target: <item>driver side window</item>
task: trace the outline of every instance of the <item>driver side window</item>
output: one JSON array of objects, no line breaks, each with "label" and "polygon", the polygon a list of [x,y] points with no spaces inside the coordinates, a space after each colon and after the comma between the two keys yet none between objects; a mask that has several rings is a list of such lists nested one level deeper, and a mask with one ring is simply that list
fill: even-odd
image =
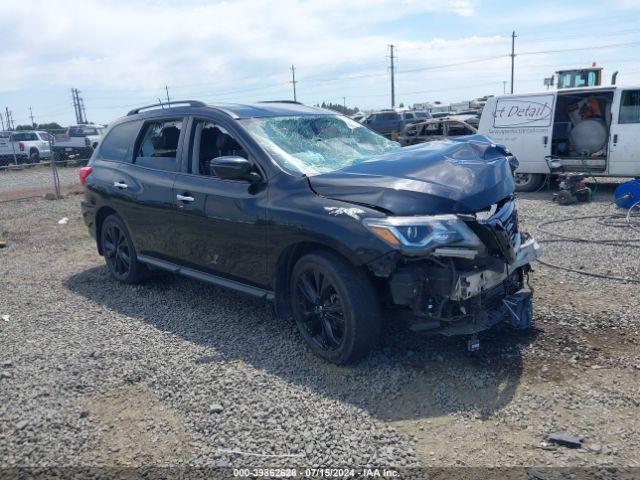
[{"label": "driver side window", "polygon": [[212,159],[224,156],[239,156],[248,159],[248,155],[237,140],[223,127],[211,121],[197,120],[192,129],[192,136],[190,144],[190,173],[200,175],[211,176],[213,175],[209,168],[209,163]]}]

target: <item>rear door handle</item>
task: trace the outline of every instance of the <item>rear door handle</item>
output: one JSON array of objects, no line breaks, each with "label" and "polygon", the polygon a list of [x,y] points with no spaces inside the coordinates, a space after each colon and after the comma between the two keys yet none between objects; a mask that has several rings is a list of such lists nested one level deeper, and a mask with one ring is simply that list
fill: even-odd
[{"label": "rear door handle", "polygon": [[179,201],[186,202],[190,203],[195,201],[194,197],[177,194],[176,197]]},{"label": "rear door handle", "polygon": [[122,182],[114,182],[113,185],[113,187],[121,189],[125,189],[129,187],[128,186],[126,183]]}]

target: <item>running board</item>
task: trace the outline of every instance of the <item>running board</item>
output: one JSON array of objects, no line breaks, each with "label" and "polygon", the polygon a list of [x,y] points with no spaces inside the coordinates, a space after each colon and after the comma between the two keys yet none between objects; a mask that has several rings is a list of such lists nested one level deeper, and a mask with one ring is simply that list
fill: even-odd
[{"label": "running board", "polygon": [[273,301],[275,297],[274,292],[242,283],[237,281],[218,276],[187,267],[180,266],[168,261],[142,254],[137,254],[138,261],[151,266],[188,277],[219,286],[232,289],[237,291],[261,298],[266,300]]}]

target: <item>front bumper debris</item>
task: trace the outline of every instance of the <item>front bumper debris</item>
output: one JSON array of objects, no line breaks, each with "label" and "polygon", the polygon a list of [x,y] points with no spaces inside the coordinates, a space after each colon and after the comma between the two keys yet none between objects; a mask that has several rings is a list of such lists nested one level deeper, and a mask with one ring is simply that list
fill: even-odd
[{"label": "front bumper debris", "polygon": [[507,279],[510,273],[515,271],[519,268],[530,263],[540,256],[543,248],[532,238],[520,245],[515,254],[516,258],[510,265],[504,264],[502,270],[498,271],[487,269],[479,271],[460,272],[458,278],[451,300],[465,300],[480,294],[484,291],[492,289]]},{"label": "front bumper debris", "polygon": [[484,254],[475,256],[458,254],[459,248],[443,248],[422,260],[398,262],[388,281],[391,304],[405,312],[412,330],[418,332],[426,331],[448,335],[474,335],[503,321],[518,329],[528,328],[532,321],[532,292],[527,289],[530,264],[542,254],[542,248],[534,239],[519,231],[515,202],[511,198],[497,204],[483,219],[480,215],[466,216],[465,220],[487,248]]}]

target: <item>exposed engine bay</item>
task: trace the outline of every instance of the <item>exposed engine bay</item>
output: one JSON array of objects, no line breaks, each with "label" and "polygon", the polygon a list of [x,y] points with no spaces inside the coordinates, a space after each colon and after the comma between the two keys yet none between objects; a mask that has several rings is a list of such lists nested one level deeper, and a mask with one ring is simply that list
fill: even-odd
[{"label": "exposed engine bay", "polygon": [[[369,266],[377,276],[387,276],[390,304],[411,312],[410,328],[415,331],[431,331],[449,335],[474,334],[487,329],[500,322],[506,322],[518,329],[526,329],[531,325],[532,317],[531,290],[528,286],[528,276],[531,270],[530,264],[541,254],[541,248],[534,239],[519,230],[514,197],[509,197],[485,210],[467,215],[458,215],[482,242],[481,248],[474,249],[451,247],[434,249],[429,255],[408,260],[397,258],[393,270],[382,262]],[[395,259],[388,259],[392,264]]]}]

